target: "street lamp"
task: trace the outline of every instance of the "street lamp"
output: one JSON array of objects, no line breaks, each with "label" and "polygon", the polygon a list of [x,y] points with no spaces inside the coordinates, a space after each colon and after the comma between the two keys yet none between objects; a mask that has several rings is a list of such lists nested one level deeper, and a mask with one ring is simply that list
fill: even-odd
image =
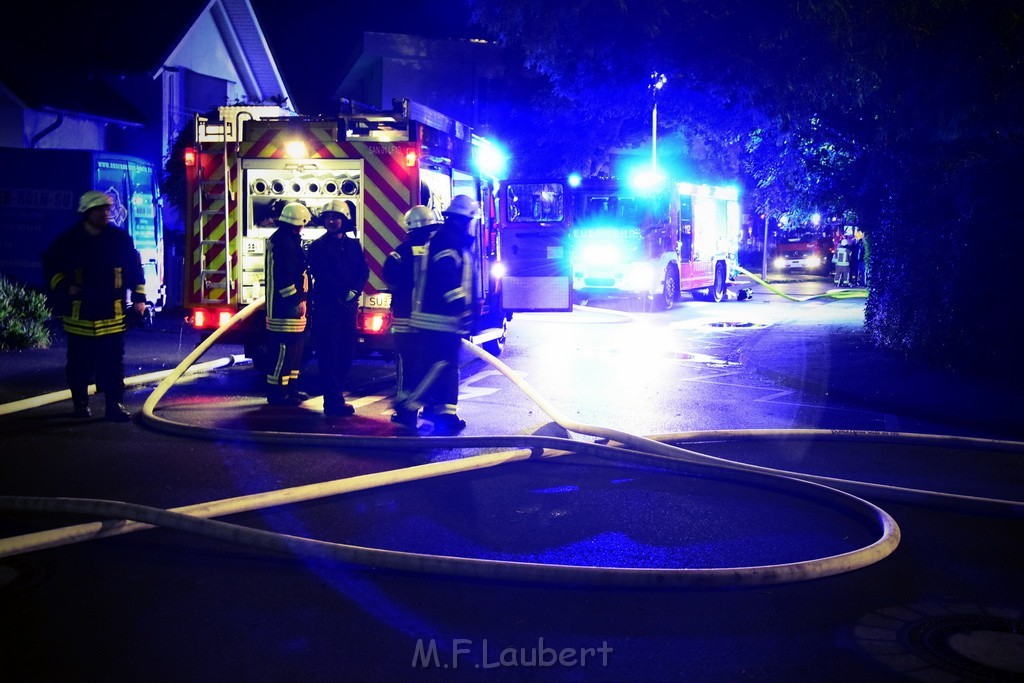
[{"label": "street lamp", "polygon": [[666,76],[654,70],[651,74],[649,87],[652,93],[652,177],[657,178],[657,93],[663,87],[667,80]]}]

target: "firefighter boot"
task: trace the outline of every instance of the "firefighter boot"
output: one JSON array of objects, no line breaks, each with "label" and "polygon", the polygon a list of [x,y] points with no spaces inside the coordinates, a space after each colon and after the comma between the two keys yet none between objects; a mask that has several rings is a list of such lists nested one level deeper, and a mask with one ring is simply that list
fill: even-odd
[{"label": "firefighter boot", "polygon": [[356,409],[350,404],[346,402],[344,398],[332,397],[329,398],[325,396],[324,401],[324,411],[325,415],[335,417],[344,417],[353,415]]},{"label": "firefighter boot", "polygon": [[415,431],[418,426],[418,410],[412,409],[407,406],[403,403],[400,403],[395,406],[395,412],[390,418],[393,423],[398,424],[408,429]]},{"label": "firefighter boot", "polygon": [[107,395],[106,402],[104,420],[112,422],[127,422],[131,420],[131,414],[125,410],[123,403],[115,396]]},{"label": "firefighter boot", "polygon": [[91,415],[89,404],[89,397],[87,392],[74,391],[72,394],[73,406],[71,417],[80,419],[89,418]]},{"label": "firefighter boot", "polygon": [[433,434],[438,435],[455,435],[466,429],[467,423],[456,415],[452,414],[435,415],[434,422]]},{"label": "firefighter boot", "polygon": [[302,399],[297,396],[291,395],[285,387],[279,386],[271,386],[268,392],[268,404],[277,407],[295,407],[302,403]]}]

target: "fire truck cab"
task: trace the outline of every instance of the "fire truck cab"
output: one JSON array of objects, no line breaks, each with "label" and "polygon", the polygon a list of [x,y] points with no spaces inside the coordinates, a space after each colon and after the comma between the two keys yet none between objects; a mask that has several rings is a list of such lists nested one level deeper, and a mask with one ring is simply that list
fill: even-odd
[{"label": "fire truck cab", "polygon": [[[500,305],[500,281],[491,270],[497,256],[493,193],[497,182],[477,167],[477,152],[492,145],[463,124],[409,100],[396,100],[392,111],[349,111],[331,118],[294,116],[272,107],[221,107],[218,121],[196,116],[195,147],[186,151],[187,210],[185,300],[194,327],[208,333],[223,325],[235,312],[265,296],[264,243],[276,228],[276,217],[287,202],[302,202],[314,218],[301,234],[305,244],[325,233],[319,218],[324,204],[336,198],[352,201],[357,209],[357,230],[370,271],[369,281],[360,298],[358,348],[363,355],[392,353],[390,297],[382,276],[385,257],[405,238],[404,215],[414,205],[423,204],[440,214],[457,195],[470,195],[483,206],[483,217],[476,223],[472,254],[477,317],[471,339],[495,355],[503,349],[508,318]],[[223,337],[222,341],[244,343],[248,356],[258,358],[265,340],[263,317],[256,315],[246,321],[248,325]]]},{"label": "fire truck cab", "polygon": [[672,308],[683,292],[691,292],[695,298],[718,302],[726,298],[727,287],[735,282],[740,222],[738,192],[734,187],[680,182],[653,189],[632,186],[613,178],[570,178],[569,183],[510,181],[504,186],[499,204],[503,205],[502,252],[507,269],[504,283],[506,308],[517,311],[522,302],[546,301],[549,310],[570,310],[571,302],[623,295],[644,297],[660,309]]}]

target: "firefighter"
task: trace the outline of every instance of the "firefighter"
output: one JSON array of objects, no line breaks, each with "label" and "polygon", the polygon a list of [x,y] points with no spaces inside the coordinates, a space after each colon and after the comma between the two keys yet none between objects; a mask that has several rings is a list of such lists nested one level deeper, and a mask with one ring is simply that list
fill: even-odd
[{"label": "firefighter", "polygon": [[463,336],[469,333],[473,321],[472,292],[472,266],[469,250],[472,243],[471,228],[480,215],[479,203],[468,195],[455,196],[450,205],[443,211],[444,221],[425,245],[424,266],[414,285],[412,302],[411,325],[417,332],[424,376],[422,383],[427,388],[422,397],[424,404],[424,417],[434,423],[433,433],[439,435],[457,434],[467,426],[457,414],[459,379],[458,358]]},{"label": "firefighter", "polygon": [[359,299],[369,277],[369,269],[356,232],[356,205],[350,200],[333,199],[320,210],[321,222],[326,230],[325,234],[310,244],[308,251],[309,271],[313,281],[312,298],[311,329],[324,397],[324,414],[332,416],[350,416],[356,410],[344,400],[343,386],[352,365]]},{"label": "firefighter", "polygon": [[421,274],[426,241],[433,235],[439,221],[434,212],[424,205],[416,205],[405,214],[406,239],[389,254],[384,263],[383,276],[391,296],[390,303],[392,318],[391,328],[397,353],[398,383],[392,421],[413,429],[417,427],[418,404],[419,394],[416,390],[423,376],[421,364],[418,357],[419,346],[415,329],[411,326],[412,292],[414,284]]},{"label": "firefighter", "polygon": [[66,376],[73,402],[72,417],[90,418],[88,387],[95,371],[97,390],[105,395],[105,420],[126,423],[132,416],[124,409],[124,340],[127,327],[125,305],[128,292],[136,314],[143,316],[146,310],[145,282],[140,256],[130,235],[109,222],[113,203],[111,197],[100,191],[89,191],[81,195],[77,209],[81,219],[55,239],[43,254],[43,265],[54,311],[60,316],[67,337]]},{"label": "firefighter", "polygon": [[300,202],[291,202],[284,206],[277,220],[278,227],[266,241],[265,252],[266,298],[266,326],[274,349],[269,372],[266,378],[268,389],[268,404],[275,406],[297,406],[309,397],[294,389],[294,385],[299,376],[304,347],[307,299],[309,288],[306,258],[301,241],[301,230],[312,219],[309,210]]}]

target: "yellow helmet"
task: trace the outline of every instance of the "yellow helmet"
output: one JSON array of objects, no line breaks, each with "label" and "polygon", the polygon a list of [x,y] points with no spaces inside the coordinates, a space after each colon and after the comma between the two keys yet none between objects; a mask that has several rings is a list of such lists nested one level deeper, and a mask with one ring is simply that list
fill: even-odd
[{"label": "yellow helmet", "polygon": [[92,190],[84,193],[80,198],[77,211],[80,213],[85,213],[91,209],[103,206],[113,207],[113,201],[111,197],[104,192]]},{"label": "yellow helmet", "polygon": [[311,214],[307,207],[299,202],[290,202],[284,206],[278,220],[301,228],[308,224],[311,219]]}]

